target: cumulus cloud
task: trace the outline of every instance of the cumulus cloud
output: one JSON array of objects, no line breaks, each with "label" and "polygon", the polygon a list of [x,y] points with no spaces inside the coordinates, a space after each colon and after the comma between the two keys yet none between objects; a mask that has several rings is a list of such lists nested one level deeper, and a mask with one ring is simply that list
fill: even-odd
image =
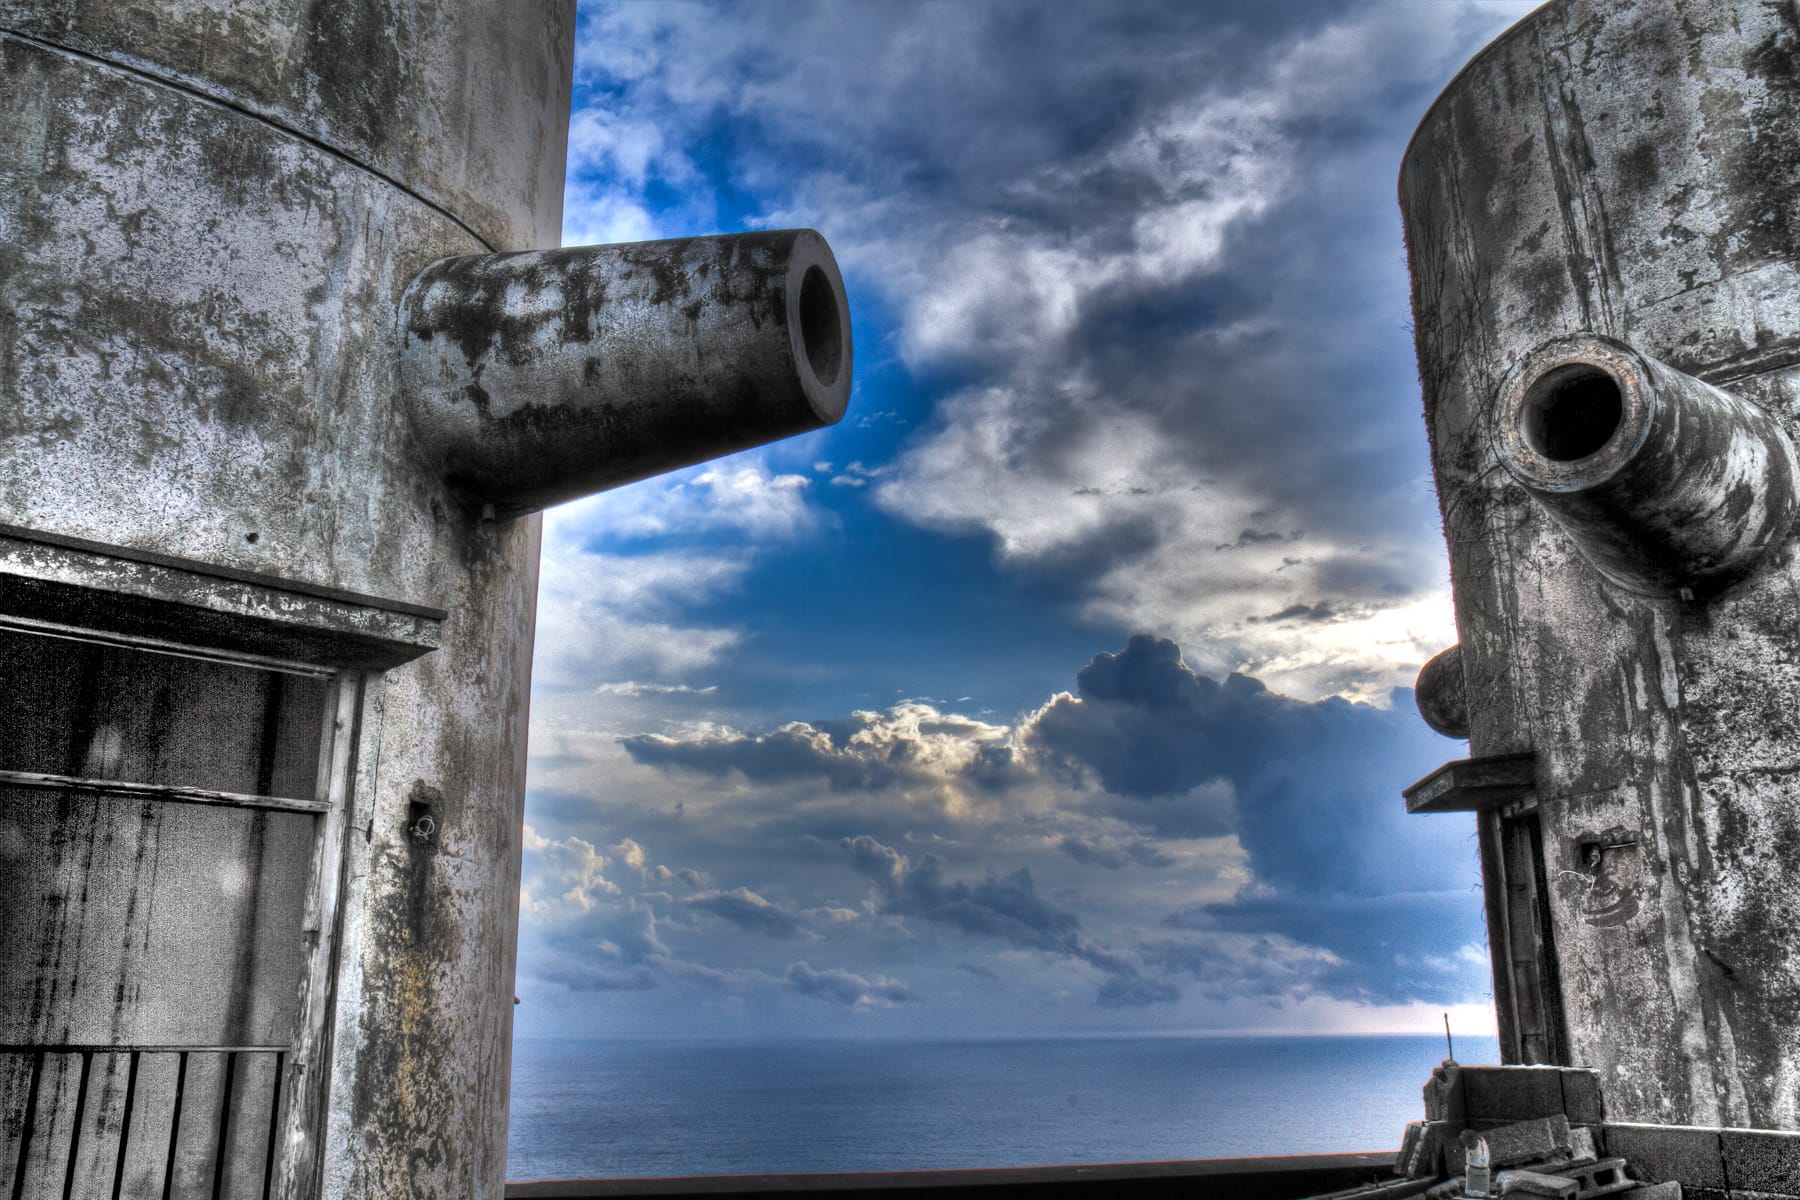
[{"label": "cumulus cloud", "polygon": [[[1076,686],[1008,725],[964,717],[916,700],[839,720],[791,723],[763,734],[713,728],[690,736],[638,734],[620,746],[639,765],[732,788],[731,807],[708,808],[723,819],[748,821],[745,835],[799,837],[804,845],[832,841],[843,861],[874,886],[867,904],[873,917],[1084,965],[1103,974],[1098,1002],[1117,1007],[1176,1001],[1185,982],[1207,998],[1236,993],[1274,1001],[1313,993],[1378,1004],[1420,997],[1464,998],[1482,976],[1457,957],[1457,948],[1481,937],[1473,842],[1464,823],[1406,816],[1397,791],[1442,758],[1445,743],[1420,723],[1405,692],[1391,706],[1286,697],[1243,675],[1217,680],[1195,671],[1172,641],[1142,635],[1118,651],[1096,655],[1076,676]],[[738,927],[778,937],[814,935],[802,910],[771,904],[755,891],[711,889],[686,902]],[[1203,891],[1145,913],[1156,891],[1133,892],[1115,908],[1074,881],[1071,870],[1175,879],[1194,871]],[[1037,881],[1060,861],[1062,883],[1055,899]],[[847,908],[834,898],[816,908]],[[1104,937],[1088,927],[1103,917]]]},{"label": "cumulus cloud", "polygon": [[585,502],[547,518],[541,575],[534,686],[541,691],[590,691],[609,682],[639,681],[637,687],[667,685],[706,669],[742,640],[738,630],[683,625],[658,617],[694,600],[734,589],[746,566],[739,555],[675,551],[630,556],[593,549],[585,529],[593,514]]},{"label": "cumulus cloud", "polygon": [[604,534],[609,540],[654,539],[661,543],[731,534],[755,541],[803,536],[813,530],[821,518],[808,501],[811,480],[803,474],[775,473],[753,457],[740,456],[613,492],[604,505]]},{"label": "cumulus cloud", "polygon": [[961,811],[977,802],[970,785],[1002,783],[1012,775],[1007,727],[942,711],[922,701],[907,701],[883,712],[861,711],[838,721],[790,722],[763,735],[722,728],[698,736],[634,735],[621,739],[621,745],[636,762],[717,776],[732,775],[753,784],[773,785],[812,781],[844,794],[870,794],[909,790],[926,802]]},{"label": "cumulus cloud", "polygon": [[521,899],[522,912],[533,915],[546,915],[559,910],[581,912],[591,911],[599,897],[620,895],[620,888],[602,875],[610,863],[592,844],[576,836],[553,840],[544,837],[527,824],[523,837],[526,858]]}]

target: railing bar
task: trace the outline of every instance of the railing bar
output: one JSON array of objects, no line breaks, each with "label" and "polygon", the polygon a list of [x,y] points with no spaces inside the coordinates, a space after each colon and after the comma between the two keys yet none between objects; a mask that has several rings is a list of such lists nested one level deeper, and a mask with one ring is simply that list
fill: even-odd
[{"label": "railing bar", "polygon": [[212,1200],[221,1200],[226,1161],[228,1154],[233,1111],[233,1084],[238,1055],[234,1052],[228,1054],[221,1088],[222,1104],[219,1122],[212,1188]]},{"label": "railing bar", "polygon": [[131,1050],[128,1062],[127,1090],[122,1112],[119,1142],[111,1200],[120,1200],[124,1173],[130,1140],[132,1119],[135,1102],[135,1091],[139,1066],[139,1051]]},{"label": "railing bar", "polygon": [[0,770],[0,786],[6,786],[89,793],[111,798],[147,799],[173,803],[185,803],[294,812],[316,815],[329,811],[329,803],[310,798],[265,796],[173,785],[95,779],[51,773]]},{"label": "railing bar", "polygon": [[237,1053],[241,1052],[262,1053],[286,1052],[291,1048],[285,1044],[247,1045],[199,1045],[195,1044],[163,1045],[95,1043],[91,1044],[0,1044],[0,1054],[11,1053],[103,1053],[122,1052],[145,1053]]},{"label": "railing bar", "polygon": [[279,1051],[276,1056],[276,1068],[274,1074],[274,1087],[271,1105],[264,1183],[262,1194],[264,1200],[270,1200],[280,1127],[281,1108],[286,1054]]},{"label": "railing bar", "polygon": [[[4,630],[200,661],[314,677],[327,677],[333,672],[331,668],[260,655],[205,648],[153,638],[121,634],[10,615],[0,615],[0,630]],[[4,528],[0,526],[0,537],[5,537]]]},{"label": "railing bar", "polygon": [[14,1168],[14,1180],[11,1192],[12,1200],[22,1200],[25,1183],[25,1166],[29,1156],[30,1144],[35,1120],[44,1062],[44,1052],[40,1050],[34,1053],[31,1078],[29,1084],[17,1161]]},{"label": "railing bar", "polygon": [[90,1200],[86,1197],[74,1197],[73,1186],[79,1163],[79,1151],[93,1056],[91,1052],[83,1052],[81,1056],[81,1066],[65,1175],[63,1194],[64,1200]]},{"label": "railing bar", "polygon": [[163,1200],[169,1200],[172,1193],[174,1173],[180,1139],[186,1068],[188,1055],[186,1051],[180,1051],[178,1058],[177,1076],[163,1189]]}]

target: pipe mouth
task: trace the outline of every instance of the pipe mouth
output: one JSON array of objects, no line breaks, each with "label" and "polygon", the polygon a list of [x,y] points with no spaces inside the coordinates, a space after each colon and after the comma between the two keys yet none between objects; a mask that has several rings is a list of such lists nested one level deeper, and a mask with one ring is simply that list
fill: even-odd
[{"label": "pipe mouth", "polygon": [[830,284],[817,264],[806,268],[801,287],[799,311],[801,335],[807,361],[819,382],[827,388],[835,384],[842,359],[842,330],[838,305]]},{"label": "pipe mouth", "polygon": [[1534,348],[1516,363],[1501,385],[1494,434],[1496,449],[1507,471],[1528,487],[1543,491],[1574,492],[1591,488],[1613,477],[1639,451],[1649,432],[1655,401],[1645,368],[1636,353],[1623,343],[1587,333],[1550,340]]},{"label": "pipe mouth", "polygon": [[851,388],[853,353],[849,312],[843,282],[831,251],[824,239],[812,230],[802,230],[796,239],[790,257],[787,294],[788,322],[796,369],[806,396],[820,419],[828,424],[840,419],[847,407]]},{"label": "pipe mouth", "polygon": [[1574,462],[1602,451],[1617,430],[1623,417],[1622,393],[1618,380],[1608,372],[1588,363],[1577,361],[1549,371],[1532,382],[1524,399],[1521,431],[1528,446],[1547,459],[1557,462]]}]

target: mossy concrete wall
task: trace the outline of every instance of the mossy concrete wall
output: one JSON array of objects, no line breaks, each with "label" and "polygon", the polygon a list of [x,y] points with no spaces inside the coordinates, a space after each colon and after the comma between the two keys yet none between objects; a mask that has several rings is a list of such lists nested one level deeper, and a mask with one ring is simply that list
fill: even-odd
[{"label": "mossy concrete wall", "polygon": [[[527,712],[539,538],[538,517],[496,522],[448,488],[417,451],[396,403],[396,301],[425,265],[447,256],[552,247],[558,242],[573,37],[573,3],[398,0],[155,4],[105,0],[5,0],[0,18],[0,524],[446,610],[436,649],[387,672],[363,703],[346,849],[324,1152],[306,1194],[367,1198],[498,1196],[503,1181]],[[409,804],[432,804],[438,831],[429,845],[407,834]]]}]

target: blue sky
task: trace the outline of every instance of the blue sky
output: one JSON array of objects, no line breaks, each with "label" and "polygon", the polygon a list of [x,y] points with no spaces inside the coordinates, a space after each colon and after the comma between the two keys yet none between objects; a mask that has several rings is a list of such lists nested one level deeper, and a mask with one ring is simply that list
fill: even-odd
[{"label": "blue sky", "polygon": [[822,231],[843,267],[854,320],[856,379],[849,414],[837,427],[563,507],[548,514],[534,693],[519,980],[521,1034],[892,1036],[1170,1030],[1432,1031],[1444,1009],[1470,1033],[1493,1028],[1471,819],[1404,817],[1398,789],[1467,748],[1427,731],[1406,692],[1423,660],[1456,640],[1411,350],[1405,267],[1393,183],[1408,134],[1461,63],[1531,5],[1448,1],[768,3],[582,5],[563,240],[575,245],[803,224]]}]

